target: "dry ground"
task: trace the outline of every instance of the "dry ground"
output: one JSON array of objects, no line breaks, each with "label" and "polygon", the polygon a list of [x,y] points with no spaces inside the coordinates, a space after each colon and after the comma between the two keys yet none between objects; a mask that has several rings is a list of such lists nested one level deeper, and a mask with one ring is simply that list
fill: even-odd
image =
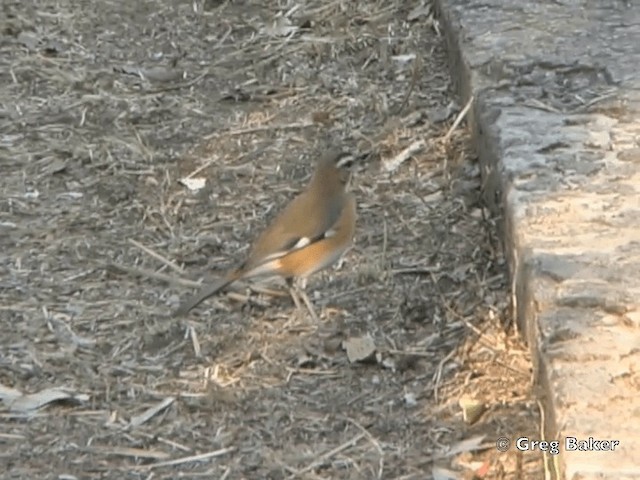
[{"label": "dry ground", "polygon": [[[151,478],[308,479],[542,478],[540,457],[493,449],[497,437],[524,434],[537,438],[538,410],[531,392],[527,352],[503,331],[509,323],[508,281],[494,223],[480,203],[480,175],[463,125],[450,129],[461,108],[452,102],[443,40],[427,3],[310,0],[298,2],[222,1],[138,1],[4,0],[0,17],[0,332],[0,461],[2,478]],[[306,182],[314,159],[327,141],[343,145],[357,158],[354,184],[360,215],[356,244],[341,267],[312,278],[308,290],[322,319],[319,325],[295,310],[289,298],[250,292],[246,285],[212,299],[180,321],[166,317],[200,277],[216,274],[240,262],[253,235]],[[342,344],[367,335],[375,342],[378,356],[367,362],[350,363]],[[207,180],[207,186],[196,193],[177,181],[186,175]],[[486,411],[475,423],[464,421],[460,404]],[[412,144],[416,152],[390,172],[384,167]],[[55,397],[16,397],[20,394],[48,393]]]}]

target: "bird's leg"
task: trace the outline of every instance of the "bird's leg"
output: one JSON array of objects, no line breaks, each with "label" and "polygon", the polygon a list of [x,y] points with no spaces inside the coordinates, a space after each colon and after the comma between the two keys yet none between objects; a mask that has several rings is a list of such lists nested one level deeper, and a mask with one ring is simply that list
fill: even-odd
[{"label": "bird's leg", "polygon": [[311,302],[306,294],[305,290],[306,284],[306,279],[299,278],[301,279],[287,279],[287,283],[289,287],[290,294],[299,312],[303,310],[300,300],[301,298],[304,303],[307,310],[314,321],[314,322],[318,323],[319,319],[315,311]]},{"label": "bird's leg", "polygon": [[291,278],[287,278],[286,281],[289,291],[291,297],[298,311],[302,311],[302,306],[300,302],[299,296],[296,290],[296,286],[294,280]]},{"label": "bird's leg", "polygon": [[319,323],[319,319],[311,302],[306,293],[306,282],[307,284],[306,278],[300,278],[296,280],[296,285],[297,293],[302,299],[306,306],[308,311],[314,322]]}]

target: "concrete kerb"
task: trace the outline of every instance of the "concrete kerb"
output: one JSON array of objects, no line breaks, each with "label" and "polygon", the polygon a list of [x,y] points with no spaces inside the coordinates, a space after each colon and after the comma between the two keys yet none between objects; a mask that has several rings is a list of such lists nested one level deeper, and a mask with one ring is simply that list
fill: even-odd
[{"label": "concrete kerb", "polygon": [[[640,59],[640,29],[635,43],[633,29],[626,32],[632,39],[616,45],[621,57],[606,55],[623,28],[633,28],[633,18],[640,20],[640,7],[582,1],[542,6],[530,1],[511,4],[490,0],[477,6],[462,0],[435,0],[449,50],[450,68],[463,104],[473,95],[475,100],[468,117],[483,173],[483,192],[486,203],[502,217],[505,247],[509,262],[517,326],[530,347],[544,415],[544,431],[540,440],[558,440],[562,447],[559,455],[547,458],[549,470],[556,478],[581,479],[595,478],[640,479],[640,236],[640,126],[634,118],[640,118],[640,78],[620,62]],[[578,27],[592,29],[595,35],[577,38],[569,27],[566,40],[544,26],[553,24],[545,15],[568,19],[578,11]],[[592,92],[592,98],[576,98],[585,105],[558,106],[540,101],[550,88],[558,88],[557,98],[575,96],[574,88]],[[510,47],[514,35],[502,16],[523,20],[517,28],[525,38]],[[534,37],[540,33],[548,43],[551,59],[537,53]],[[480,34],[482,23],[493,28]],[[555,79],[549,88],[545,74]],[[485,35],[493,35],[493,43],[487,43]],[[529,27],[531,18],[538,20],[534,28]],[[523,70],[526,82],[520,82]]]}]

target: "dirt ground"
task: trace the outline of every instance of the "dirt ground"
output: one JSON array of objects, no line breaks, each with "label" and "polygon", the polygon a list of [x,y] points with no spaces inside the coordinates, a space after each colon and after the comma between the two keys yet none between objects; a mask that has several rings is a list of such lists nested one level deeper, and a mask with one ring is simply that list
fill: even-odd
[{"label": "dirt ground", "polygon": [[[538,455],[496,451],[499,436],[539,438],[539,410],[532,392],[529,354],[511,333],[509,287],[496,223],[480,202],[480,177],[464,122],[453,125],[463,106],[455,103],[447,73],[445,44],[428,2],[319,1],[281,2],[198,0],[194,2],[138,1],[4,0],[0,20],[0,401],[0,478],[105,479],[225,478],[230,479],[308,479],[543,478],[542,459]],[[178,321],[167,316],[201,279],[215,276],[241,262],[255,233],[305,184],[315,159],[328,142],[341,145],[355,156],[354,190],[358,199],[359,219],[356,244],[340,266],[311,278],[307,290],[321,319],[319,325],[291,303],[277,282],[250,289],[246,283],[208,301]],[[372,339],[377,352],[363,361],[350,361],[344,347],[365,347]],[[207,182],[197,191],[185,178]]]}]

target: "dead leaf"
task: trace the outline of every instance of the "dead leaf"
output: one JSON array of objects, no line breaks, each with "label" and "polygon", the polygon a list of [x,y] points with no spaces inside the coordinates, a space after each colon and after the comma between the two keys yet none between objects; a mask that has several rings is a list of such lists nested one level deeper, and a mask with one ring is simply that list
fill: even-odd
[{"label": "dead leaf", "polygon": [[180,80],[185,78],[186,74],[183,70],[168,68],[160,66],[152,68],[142,69],[140,72],[141,76],[149,81],[154,82],[170,82]]},{"label": "dead leaf", "polygon": [[461,397],[458,402],[462,410],[463,416],[463,420],[469,425],[473,424],[479,419],[486,409],[485,403],[471,397]]},{"label": "dead leaf", "polygon": [[421,3],[421,4],[417,6],[408,13],[407,20],[411,22],[418,19],[423,16],[428,17],[431,13],[432,7],[430,3],[428,4]]},{"label": "dead leaf", "polygon": [[29,413],[37,410],[51,403],[62,401],[71,401],[79,403],[87,402],[90,397],[85,394],[79,394],[70,390],[60,387],[54,387],[31,394],[20,394],[19,396],[8,399],[10,400],[3,399],[3,403],[7,404],[10,411],[20,413]]},{"label": "dead leaf", "polygon": [[432,478],[435,480],[458,480],[461,478],[457,472],[447,469],[443,467],[433,466],[432,471]]},{"label": "dead leaf", "polygon": [[486,437],[486,435],[478,435],[463,440],[451,446],[449,450],[446,454],[447,457],[452,457],[457,455],[461,453],[482,450],[488,447],[482,445],[482,443]]},{"label": "dead leaf", "polygon": [[298,30],[298,27],[293,25],[290,19],[286,17],[282,16],[277,16],[274,20],[271,25],[269,25],[264,28],[264,32],[268,35],[275,37],[277,36],[284,37],[288,36],[294,33]]},{"label": "dead leaf", "polygon": [[319,110],[321,111],[314,111],[311,116],[313,122],[316,123],[324,125],[329,125],[334,122],[333,121],[331,115],[328,111],[324,110]]},{"label": "dead leaf", "polygon": [[18,397],[22,396],[22,392],[18,390],[10,388],[0,384],[0,401],[7,404],[11,402]]},{"label": "dead leaf", "polygon": [[54,159],[45,167],[44,172],[46,174],[51,175],[65,171],[68,165],[67,162],[61,159]]},{"label": "dead leaf", "polygon": [[159,66],[148,68],[143,68],[131,65],[124,65],[122,66],[114,67],[114,72],[136,76],[142,79],[152,82],[170,82],[183,79],[186,75],[185,71],[173,68],[163,66]]},{"label": "dead leaf", "polygon": [[32,32],[22,31],[17,37],[17,42],[21,44],[31,51],[36,51],[41,40]]},{"label": "dead leaf", "polygon": [[406,406],[409,407],[415,407],[417,404],[417,398],[415,394],[411,392],[405,392],[404,397],[404,401]]},{"label": "dead leaf", "polygon": [[346,350],[348,359],[352,363],[366,361],[372,357],[376,350],[375,344],[372,338],[368,335],[365,336],[349,338],[343,342],[343,348]]},{"label": "dead leaf", "polygon": [[180,183],[185,186],[191,191],[197,191],[203,188],[206,184],[206,178],[197,177],[193,178],[186,177],[179,180]]}]

